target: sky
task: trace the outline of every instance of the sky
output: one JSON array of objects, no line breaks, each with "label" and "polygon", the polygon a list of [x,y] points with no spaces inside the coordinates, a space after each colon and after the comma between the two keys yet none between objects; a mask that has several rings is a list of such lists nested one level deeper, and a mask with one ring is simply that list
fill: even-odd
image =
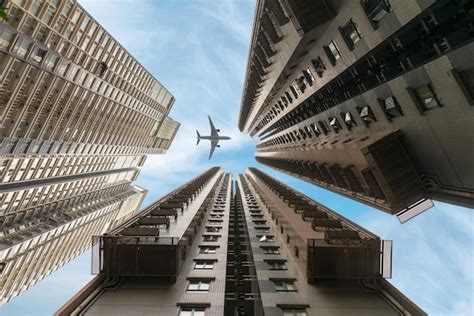
[{"label": "sky", "polygon": [[[237,122],[255,5],[251,0],[81,0],[81,5],[176,97],[176,102],[170,116],[182,124],[174,142],[166,155],[149,156],[136,183],[150,190],[144,204],[148,204],[212,166],[220,166],[236,176],[250,166],[255,166],[380,236],[383,240],[393,240],[393,277],[390,281],[403,293],[431,315],[474,315],[474,212],[468,209],[435,202],[435,207],[401,226],[395,217],[273,170],[257,163],[254,158],[256,140],[239,132]],[[0,309],[0,315],[36,316],[51,315],[90,280],[90,249]],[[207,114],[212,116],[215,126],[233,139],[224,142],[217,148],[211,161],[207,161],[210,145],[203,141],[196,147],[196,129],[203,135],[209,132]]]}]

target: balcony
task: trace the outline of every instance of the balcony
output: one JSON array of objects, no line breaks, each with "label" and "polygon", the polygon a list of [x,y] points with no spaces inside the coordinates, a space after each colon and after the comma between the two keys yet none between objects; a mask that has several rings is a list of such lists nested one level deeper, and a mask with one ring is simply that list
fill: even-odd
[{"label": "balcony", "polygon": [[314,284],[326,280],[363,279],[370,279],[380,277],[391,278],[391,265],[392,241],[385,241],[377,239],[361,239],[357,232],[348,230],[325,231],[325,239],[308,239],[307,273],[308,282]]},{"label": "balcony", "polygon": [[141,276],[165,278],[175,282],[180,269],[180,255],[186,248],[184,241],[179,241],[179,238],[171,237],[164,237],[143,235],[139,236],[109,236],[106,235],[93,238],[92,261],[92,274],[98,274],[120,276]]},{"label": "balcony", "polygon": [[[411,158],[404,145],[401,132],[395,132],[384,137],[372,144],[361,150],[367,160],[373,179],[367,183],[373,192],[381,191],[381,195],[385,197],[388,204],[390,205],[391,213],[399,216],[408,211],[427,199],[424,187]],[[413,216],[417,215],[433,205],[426,203],[418,207],[418,211],[413,213]],[[403,221],[411,219],[408,212]]]}]

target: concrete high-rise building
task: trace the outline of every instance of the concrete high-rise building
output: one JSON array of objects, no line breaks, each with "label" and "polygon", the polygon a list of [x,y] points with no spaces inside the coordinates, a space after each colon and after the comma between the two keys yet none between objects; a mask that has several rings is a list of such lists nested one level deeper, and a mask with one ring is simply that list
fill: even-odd
[{"label": "concrete high-rise building", "polygon": [[118,225],[139,209],[147,190],[132,185],[148,154],[166,153],[180,125],[168,117],[175,98],[74,0],[0,0],[0,6],[10,17],[7,21],[0,21],[0,289],[0,304],[5,303],[79,254],[90,245],[90,237]]},{"label": "concrete high-rise building", "polygon": [[474,106],[474,49],[472,26],[474,19],[473,1],[419,0],[396,1],[388,0],[339,1],[327,0],[259,0],[257,4],[238,125],[241,131],[260,137],[255,158],[262,163],[322,187],[398,216],[402,223],[432,206],[432,199],[469,207],[474,207],[474,147],[473,138]]},{"label": "concrete high-rise building", "polygon": [[286,315],[426,315],[422,310],[384,279],[391,276],[392,243],[382,239],[331,210],[254,168],[249,169],[235,181],[220,168],[214,167],[146,208],[139,214],[113,231],[94,238],[92,258],[93,272],[98,275],[61,308],[55,315],[196,315]]}]

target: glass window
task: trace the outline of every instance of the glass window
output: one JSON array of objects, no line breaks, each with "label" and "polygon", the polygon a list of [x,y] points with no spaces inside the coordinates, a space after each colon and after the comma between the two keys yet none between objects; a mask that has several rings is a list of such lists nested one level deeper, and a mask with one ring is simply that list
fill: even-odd
[{"label": "glass window", "polygon": [[279,247],[263,247],[263,250],[264,254],[280,254],[280,252]]},{"label": "glass window", "polygon": [[303,72],[304,77],[306,81],[311,86],[314,82],[315,80],[313,75],[312,74],[311,70],[308,68],[309,69],[305,69]]},{"label": "glass window", "polygon": [[5,29],[4,29],[0,36],[0,47],[5,48],[7,48],[10,44],[13,38],[14,38],[14,34],[12,31]]},{"label": "glass window", "polygon": [[217,251],[217,247],[215,246],[199,246],[199,253],[204,254],[215,254]]},{"label": "glass window", "polygon": [[286,262],[282,260],[277,260],[279,261],[266,261],[269,266],[270,270],[287,270]]},{"label": "glass window", "polygon": [[51,53],[52,54],[49,54],[46,60],[45,64],[46,68],[50,69],[51,70],[55,67],[59,59],[59,56]]},{"label": "glass window", "polygon": [[32,15],[37,16],[38,16],[39,13],[42,6],[43,2],[42,0],[34,0],[30,7],[29,11]]},{"label": "glass window", "polygon": [[210,226],[206,227],[206,232],[220,232],[221,228],[220,226]]},{"label": "glass window", "polygon": [[335,61],[336,60],[340,59],[340,52],[338,47],[335,41],[331,41],[328,47],[331,53],[334,57]]},{"label": "glass window", "polygon": [[205,308],[203,307],[181,307],[179,314],[179,316],[204,316],[205,314]]},{"label": "glass window", "polygon": [[208,280],[190,280],[188,284],[187,291],[196,292],[208,292],[210,287],[210,281]]},{"label": "glass window", "polygon": [[55,11],[56,10],[52,7],[49,7],[46,11],[44,15],[43,16],[42,20],[45,24],[49,24],[49,23],[52,19],[54,15]]},{"label": "glass window", "polygon": [[204,260],[196,260],[194,265],[194,269],[199,270],[212,270],[214,266],[214,261]]},{"label": "glass window", "polygon": [[259,241],[262,242],[273,242],[274,240],[274,236],[272,235],[257,235],[257,238],[259,238]]},{"label": "glass window", "polygon": [[341,32],[346,43],[351,50],[353,49],[355,44],[360,41],[361,37],[359,31],[355,22],[351,19],[342,29],[341,27]]},{"label": "glass window", "polygon": [[312,60],[313,67],[320,78],[323,74],[326,69],[326,68],[321,58],[321,57],[318,56],[317,58],[313,59]]},{"label": "glass window", "polygon": [[329,46],[324,46],[324,49],[332,65],[336,65],[337,59],[338,61],[341,57],[340,51],[335,41],[333,40],[327,45]]},{"label": "glass window", "polygon": [[41,63],[46,55],[47,51],[39,47],[38,47],[35,52],[32,58],[33,58],[34,61],[38,63]]},{"label": "glass window", "polygon": [[365,11],[365,12],[371,23],[374,27],[377,27],[380,20],[390,12],[390,5],[389,0],[362,0],[361,3]]},{"label": "glass window", "polygon": [[394,118],[400,116],[404,116],[403,111],[397,100],[394,96],[391,96],[383,100],[379,100],[388,120],[390,120]]},{"label": "glass window", "polygon": [[218,241],[219,237],[220,236],[214,235],[203,235],[203,240],[207,242],[213,242]]},{"label": "glass window", "polygon": [[278,292],[295,292],[297,291],[294,285],[294,281],[290,280],[288,281],[274,281],[275,286],[275,290]]},{"label": "glass window", "polygon": [[433,89],[431,85],[430,84],[426,84],[426,85],[421,86],[412,90],[415,96],[415,101],[420,109],[423,111],[426,111],[432,109],[437,108],[441,106]]}]

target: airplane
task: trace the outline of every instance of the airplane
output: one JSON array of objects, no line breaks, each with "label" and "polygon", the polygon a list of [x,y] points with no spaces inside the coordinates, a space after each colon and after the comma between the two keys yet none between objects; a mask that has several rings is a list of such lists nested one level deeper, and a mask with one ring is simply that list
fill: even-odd
[{"label": "airplane", "polygon": [[210,116],[208,116],[209,121],[211,130],[211,135],[209,136],[201,136],[199,132],[199,131],[196,130],[197,136],[197,141],[196,145],[198,145],[201,139],[208,140],[212,141],[211,142],[211,147],[209,156],[208,160],[210,160],[213,154],[216,147],[221,147],[218,144],[220,140],[230,140],[231,138],[232,137],[224,136],[219,136],[219,134],[220,130],[215,128]]}]

